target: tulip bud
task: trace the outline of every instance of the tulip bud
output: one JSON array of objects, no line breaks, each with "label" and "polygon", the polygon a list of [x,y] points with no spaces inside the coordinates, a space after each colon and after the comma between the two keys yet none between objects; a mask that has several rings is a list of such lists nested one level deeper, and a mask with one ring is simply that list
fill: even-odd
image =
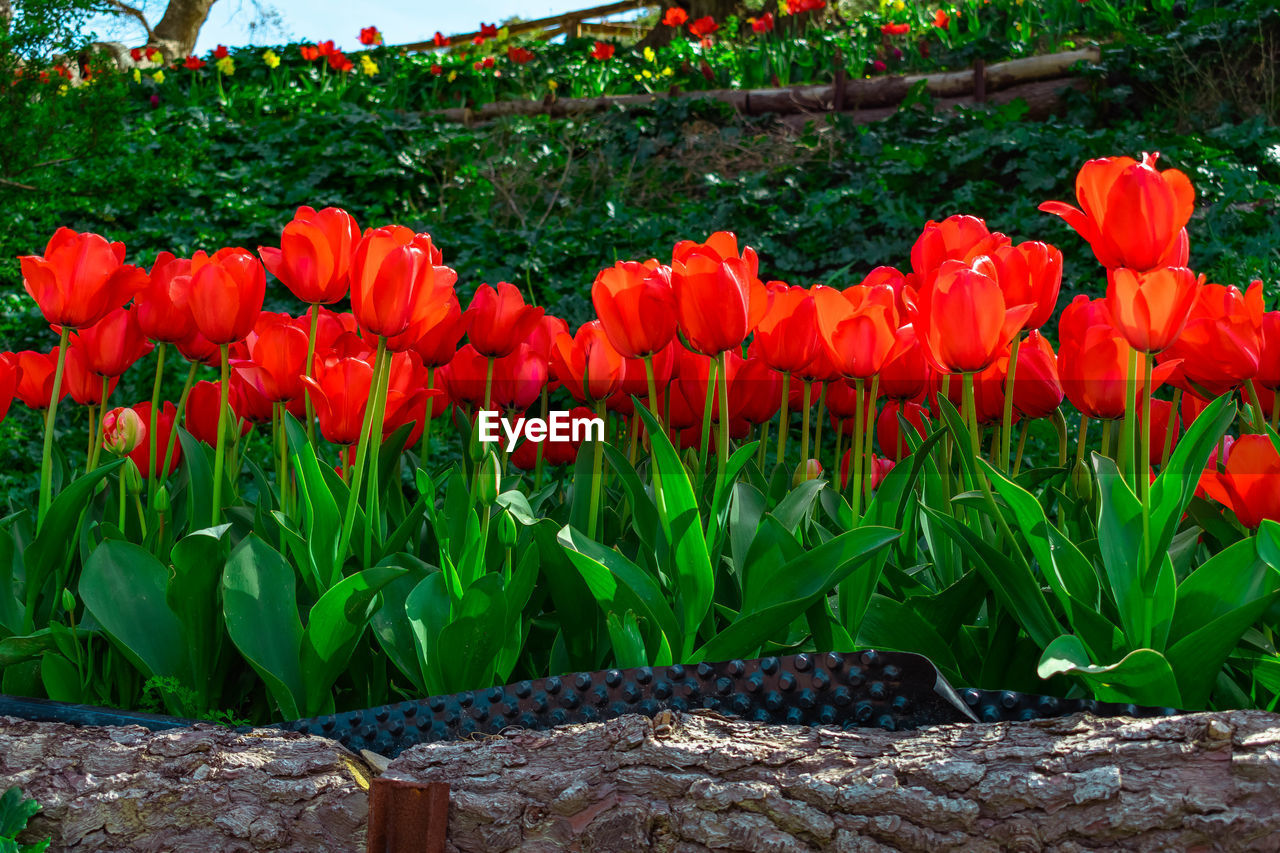
[{"label": "tulip bud", "polygon": [[146,488],[140,470],[136,464],[132,459],[127,459],[122,469],[121,469],[126,490],[130,494],[139,494]]},{"label": "tulip bud", "polygon": [[823,469],[820,463],[817,459],[810,458],[797,467],[793,477],[792,486],[797,487],[802,483],[810,480],[817,479],[822,473]]},{"label": "tulip bud", "polygon": [[501,514],[499,520],[498,536],[499,541],[503,548],[512,548],[516,544],[518,533],[515,520],[509,511],[504,510]]},{"label": "tulip bud", "polygon": [[1077,498],[1082,501],[1086,502],[1091,500],[1093,491],[1092,476],[1087,465],[1081,459],[1074,468],[1071,477],[1072,485]]},{"label": "tulip bud", "polygon": [[166,487],[162,484],[157,490],[155,496],[153,506],[157,513],[164,515],[169,514],[171,507],[171,501]]},{"label": "tulip bud", "polygon": [[474,464],[478,464],[485,459],[486,454],[488,450],[487,443],[480,441],[480,430],[477,420],[477,425],[473,427],[468,448],[469,459]]},{"label": "tulip bud", "polygon": [[481,506],[487,509],[495,502],[499,491],[500,479],[500,470],[497,455],[493,451],[489,451],[481,463],[477,474],[476,495]]},{"label": "tulip bud", "polygon": [[61,602],[63,609],[69,613],[75,612],[75,599],[70,590],[63,588],[61,595]]},{"label": "tulip bud", "polygon": [[146,437],[147,429],[142,420],[132,408],[120,407],[107,412],[103,419],[104,448],[117,456],[126,456],[138,447]]},{"label": "tulip bud", "polygon": [[686,468],[691,471],[699,470],[700,462],[697,450],[693,448],[687,448],[684,453],[684,463]]}]

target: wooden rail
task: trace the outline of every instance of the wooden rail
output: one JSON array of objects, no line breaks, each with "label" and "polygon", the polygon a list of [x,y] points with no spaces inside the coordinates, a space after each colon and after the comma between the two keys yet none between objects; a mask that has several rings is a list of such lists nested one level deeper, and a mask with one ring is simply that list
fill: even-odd
[{"label": "wooden rail", "polygon": [[[585,20],[606,17],[624,12],[661,6],[660,0],[620,0],[612,3],[574,11],[555,16],[511,24],[506,27],[510,35],[540,31],[546,31],[544,37],[548,38],[565,31],[576,32],[579,25],[592,29],[593,35],[605,32],[600,28],[611,25],[582,25]],[[394,46],[396,50],[427,51],[438,49],[432,40]],[[478,30],[466,33],[456,34],[449,37],[451,45],[467,44],[482,33]]]}]

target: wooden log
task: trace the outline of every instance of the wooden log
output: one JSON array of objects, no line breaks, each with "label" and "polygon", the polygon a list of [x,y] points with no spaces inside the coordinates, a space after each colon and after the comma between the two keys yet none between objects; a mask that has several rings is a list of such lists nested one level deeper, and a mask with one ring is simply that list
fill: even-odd
[{"label": "wooden log", "polygon": [[[508,25],[508,32],[512,35],[539,30],[578,24],[586,19],[606,17],[627,11],[652,7],[660,4],[649,0],[619,0],[617,2],[576,10],[558,15]],[[429,51],[438,49],[432,40],[392,46],[393,50],[422,51]],[[451,45],[467,44],[480,34],[479,30],[450,36]]]},{"label": "wooden log", "polygon": [[1280,716],[1260,712],[1233,712],[1150,719],[1100,719],[1083,715],[1029,723],[943,726],[902,733],[767,726],[705,713],[677,716],[673,727],[633,715],[603,723],[416,747],[394,760],[386,777],[422,782],[448,781],[452,787],[447,849],[452,853],[520,851],[589,850],[602,853],[654,850],[699,853],[706,851],[899,851],[906,853],[1121,850],[1275,851],[1280,837]]}]

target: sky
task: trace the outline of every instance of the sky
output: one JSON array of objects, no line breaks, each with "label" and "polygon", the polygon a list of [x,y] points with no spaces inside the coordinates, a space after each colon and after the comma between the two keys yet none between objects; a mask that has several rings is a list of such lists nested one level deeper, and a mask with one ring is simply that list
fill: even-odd
[{"label": "sky", "polygon": [[[197,41],[196,54],[203,54],[219,44],[234,46],[333,39],[339,48],[354,50],[360,47],[357,36],[363,26],[377,26],[389,45],[429,40],[438,29],[447,35],[477,30],[481,22],[498,23],[515,15],[529,20],[600,5],[608,0],[472,0],[460,3],[430,2],[411,3],[370,0],[258,0],[258,4],[273,8],[280,15],[279,27],[273,31],[252,33],[247,25],[259,17],[253,0],[215,0]],[[91,22],[101,37],[134,45],[144,41],[140,26]],[[153,26],[161,18],[165,2],[154,0],[143,5]]]}]

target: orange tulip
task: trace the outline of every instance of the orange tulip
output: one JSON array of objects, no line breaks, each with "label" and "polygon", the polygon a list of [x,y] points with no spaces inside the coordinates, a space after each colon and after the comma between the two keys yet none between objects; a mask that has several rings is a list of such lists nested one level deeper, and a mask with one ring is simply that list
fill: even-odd
[{"label": "orange tulip", "polygon": [[329,442],[339,445],[354,445],[359,441],[366,404],[369,398],[373,375],[372,366],[365,360],[353,357],[318,361],[314,377],[303,377],[302,381],[310,397],[319,422],[321,434]]},{"label": "orange tulip", "polygon": [[1180,375],[1216,396],[1238,387],[1258,374],[1262,363],[1263,339],[1263,298],[1261,282],[1254,282],[1243,295],[1235,286],[1208,284],[1199,286],[1186,324],[1181,335],[1164,353],[1166,359],[1182,359]]},{"label": "orange tulip", "polygon": [[1010,244],[1010,239],[1003,234],[990,232],[984,220],[973,216],[957,215],[947,218],[940,222],[929,220],[910,252],[912,270],[918,277],[925,278],[942,266],[945,261],[956,260],[968,263],[978,256],[992,254],[999,248]]},{"label": "orange tulip", "polygon": [[898,320],[895,295],[891,287],[884,285],[869,286],[857,285],[841,291],[818,285],[812,291],[817,312],[819,333],[835,368],[843,376],[853,379],[867,379],[877,374],[893,352],[897,341]]},{"label": "orange tulip", "polygon": [[959,261],[947,260],[940,266],[934,284],[913,298],[916,308],[914,326],[936,370],[953,373],[974,373],[986,369],[999,357],[1035,309],[1034,305],[1008,306],[997,281]]},{"label": "orange tulip", "polygon": [[[447,295],[440,290],[450,288],[456,281],[456,272],[442,265],[442,256],[427,234],[416,234],[406,227],[393,225],[368,230],[355,248],[350,267],[352,311],[362,329],[385,338],[394,339],[416,324],[440,319],[448,314]],[[400,339],[395,349],[408,349],[417,341]]]},{"label": "orange tulip", "polygon": [[616,351],[627,358],[642,358],[662,350],[674,337],[676,329],[676,306],[670,268],[650,259],[643,264],[632,262],[620,262],[598,274],[592,288],[592,302],[605,333]]},{"label": "orange tulip", "polygon": [[1250,529],[1258,528],[1264,519],[1280,521],[1280,455],[1267,435],[1241,435],[1231,446],[1227,455],[1223,473],[1209,468],[1201,478],[1201,484],[1213,499],[1232,509],[1243,526]]},{"label": "orange tulip", "polygon": [[818,333],[817,310],[811,290],[801,287],[791,287],[780,281],[771,281],[766,285],[767,307],[756,329],[751,348],[766,364],[778,371],[793,372],[802,370],[814,360],[823,345]]},{"label": "orange tulip", "polygon": [[1181,267],[1159,267],[1144,273],[1121,267],[1108,271],[1107,305],[1116,329],[1134,349],[1147,353],[1160,353],[1174,343],[1182,332],[1195,302],[1198,290],[1196,279],[1191,270]]},{"label": "orange tulip", "polygon": [[543,317],[544,309],[527,305],[518,288],[508,282],[500,282],[496,288],[486,284],[478,288],[465,314],[469,342],[479,354],[488,358],[498,358],[509,355],[528,338]]},{"label": "orange tulip", "polygon": [[222,248],[211,257],[201,250],[192,257],[189,303],[197,330],[212,344],[223,345],[243,340],[252,329],[262,308],[265,292],[265,272],[259,260],[242,248]]},{"label": "orange tulip", "polygon": [[703,245],[683,240],[673,248],[672,279],[676,298],[678,327],[694,351],[713,356],[741,345],[761,319],[767,307],[767,296],[758,278],[758,262],[755,251],[749,247],[738,253],[736,237],[731,232],[716,232]]},{"label": "orange tulip", "polygon": [[139,326],[145,336],[154,342],[175,343],[187,337],[195,327],[187,296],[183,289],[190,284],[191,260],[177,258],[170,252],[160,252],[152,268],[147,285],[136,295],[135,308]]},{"label": "orange tulip", "polygon": [[283,229],[280,248],[260,247],[259,254],[268,271],[282,281],[297,298],[309,304],[332,304],[347,295],[349,284],[348,276],[352,255],[361,235],[355,219],[345,211],[334,207],[325,208],[318,212],[307,205],[298,208],[293,219]]},{"label": "orange tulip", "polygon": [[146,273],[134,266],[123,264],[125,248],[122,242],[111,243],[97,234],[76,232],[66,227],[58,229],[48,243],[42,256],[19,256],[24,286],[50,324],[76,329],[93,325],[111,310],[125,305],[146,283]]},{"label": "orange tulip", "polygon": [[234,359],[230,363],[243,380],[271,402],[283,402],[296,399],[303,393],[302,376],[305,372],[308,344],[307,333],[293,323],[291,318],[271,318],[248,337],[249,359]]},{"label": "orange tulip", "polygon": [[1184,227],[1190,219],[1194,205],[1194,190],[1186,175],[1175,169],[1160,171],[1156,168],[1159,154],[1144,154],[1141,163],[1128,157],[1112,157],[1090,160],[1079,171],[1076,181],[1076,193],[1080,208],[1058,201],[1043,202],[1038,209],[1060,216],[1089,243],[1100,263],[1109,269],[1124,267],[1143,272],[1162,266],[1182,267],[1187,263],[1187,245]]},{"label": "orange tulip", "polygon": [[1031,304],[1036,308],[1023,326],[1028,330],[1039,330],[1055,312],[1062,279],[1063,255],[1057,248],[1040,242],[1025,242],[1020,244],[1001,246],[988,256],[994,271],[994,277],[999,285],[1009,306]]},{"label": "orange tulip", "polygon": [[144,336],[138,322],[138,311],[117,307],[97,323],[82,330],[73,340],[73,346],[79,348],[85,354],[87,368],[91,373],[105,377],[120,377],[139,359],[153,348]]},{"label": "orange tulip", "polygon": [[[63,384],[59,398],[69,396],[79,405],[96,406],[102,402],[103,390],[102,377],[92,372],[89,366],[89,358],[84,347],[73,340],[68,347],[64,367]],[[106,390],[108,395],[113,394],[119,379],[114,376],[109,379]],[[52,381],[51,375],[48,381]]]},{"label": "orange tulip", "polygon": [[[17,365],[18,377],[14,393],[24,404],[33,409],[47,409],[51,403],[53,381],[59,349],[55,348],[47,353],[32,351],[23,351],[12,354],[11,361]],[[59,398],[65,396],[68,391],[65,382],[59,393]]]},{"label": "orange tulip", "polygon": [[556,375],[577,401],[589,404],[606,399],[619,388],[624,376],[625,365],[623,357],[614,349],[598,320],[582,325],[574,336],[563,334],[556,339],[552,355],[552,362]]}]

